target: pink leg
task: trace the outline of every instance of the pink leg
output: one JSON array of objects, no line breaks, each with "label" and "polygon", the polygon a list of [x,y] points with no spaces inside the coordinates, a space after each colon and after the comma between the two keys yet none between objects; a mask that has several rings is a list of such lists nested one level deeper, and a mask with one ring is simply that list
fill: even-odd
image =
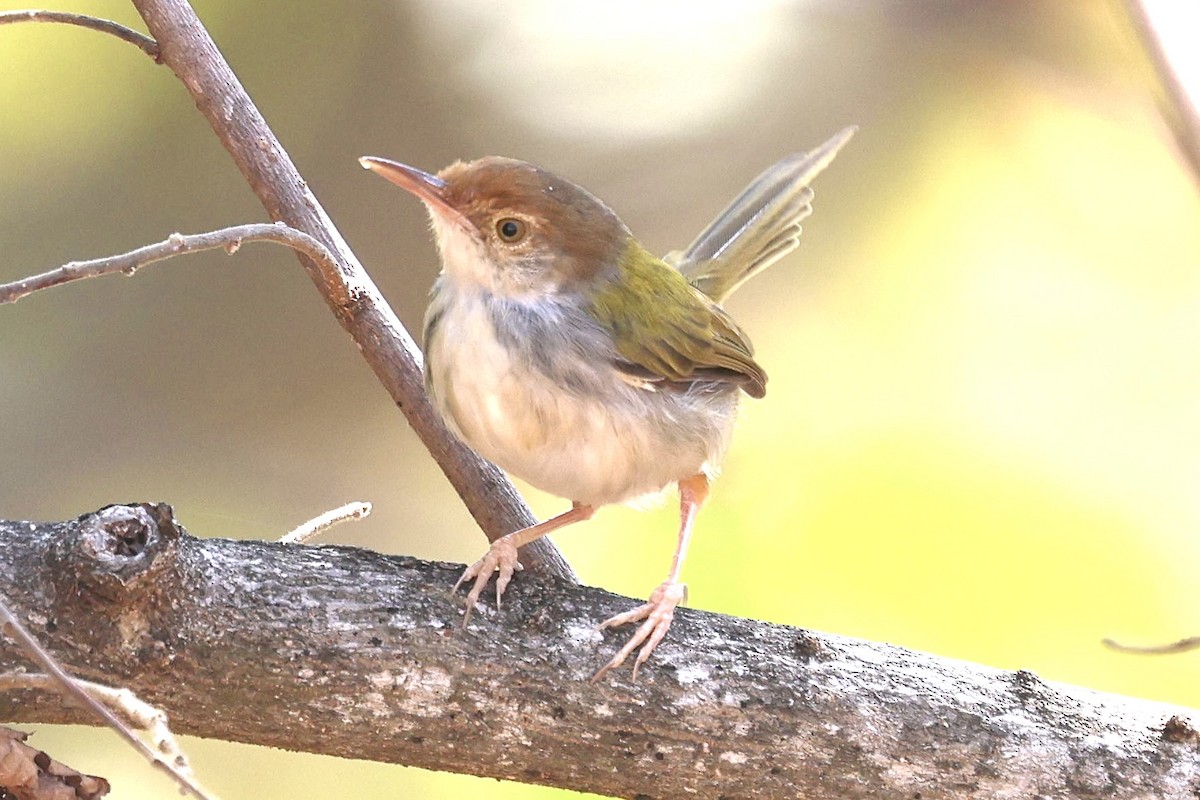
[{"label": "pink leg", "polygon": [[654,590],[646,604],[608,619],[600,625],[600,629],[619,626],[631,622],[644,621],[623,648],[594,675],[592,682],[597,681],[610,671],[622,665],[634,650],[641,647],[633,666],[633,677],[636,681],[638,669],[648,658],[669,630],[676,607],[687,598],[687,588],[679,579],[696,516],[708,495],[708,480],[702,473],[679,482],[681,520],[677,546],[668,578]]},{"label": "pink leg", "polygon": [[462,625],[466,627],[473,610],[493,572],[498,570],[496,585],[496,602],[499,609],[501,598],[515,571],[522,569],[517,556],[518,548],[553,531],[571,524],[589,519],[594,513],[594,507],[575,503],[571,510],[532,526],[513,532],[493,541],[487,553],[480,559],[466,569],[453,588],[454,593],[466,581],[475,579],[467,598],[467,605]]}]

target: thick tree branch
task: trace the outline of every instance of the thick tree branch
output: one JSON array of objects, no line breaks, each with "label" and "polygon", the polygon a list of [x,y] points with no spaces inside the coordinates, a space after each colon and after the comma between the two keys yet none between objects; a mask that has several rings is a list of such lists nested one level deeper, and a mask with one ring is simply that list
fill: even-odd
[{"label": "thick tree branch", "polygon": [[[317,239],[333,254],[339,269],[329,270],[302,253],[299,260],[344,329],[351,335],[367,362],[407,418],[487,536],[492,540],[536,521],[518,493],[498,469],[478,456],[448,431],[424,394],[420,352],[345,242],[238,81],[188,3],[183,0],[133,0],[159,47],[160,60],[177,75],[271,217]],[[522,561],[529,567],[574,580],[573,571],[551,542],[543,538],[522,548]]]},{"label": "thick tree branch", "polygon": [[[503,613],[483,610],[465,634],[457,628],[461,610],[449,590],[460,568],[346,548],[195,539],[182,532],[165,505],[114,506],[78,520],[48,525],[0,522],[0,580],[31,630],[75,675],[128,688],[170,713],[176,730],[197,735],[547,784],[627,797],[828,798],[1193,798],[1200,789],[1200,742],[1186,710],[1046,683],[1027,672],[1009,673],[879,645],[690,610],[682,610],[670,635],[635,685],[623,671],[597,686],[587,682],[595,667],[621,640],[593,634],[592,625],[629,605],[613,595],[546,577],[521,576],[510,589]],[[0,694],[0,718],[29,722],[89,722],[51,693]],[[24,663],[15,647],[0,647],[0,670]]]}]

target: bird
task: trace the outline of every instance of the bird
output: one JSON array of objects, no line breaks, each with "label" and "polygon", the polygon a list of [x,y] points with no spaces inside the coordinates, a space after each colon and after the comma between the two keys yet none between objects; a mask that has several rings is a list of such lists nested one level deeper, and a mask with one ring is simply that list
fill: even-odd
[{"label": "bird", "polygon": [[450,429],[483,457],[535,487],[572,502],[569,511],[496,539],[480,559],[466,568],[455,587],[470,583],[463,627],[494,573],[497,605],[519,565],[518,548],[550,532],[588,519],[603,505],[636,502],[678,488],[680,516],[676,549],[666,578],[641,605],[601,622],[600,630],[639,622],[631,638],[593,675],[593,682],[624,664],[635,651],[632,679],[669,631],[676,609],[688,594],[680,576],[696,519],[731,439],[741,395],[762,399],[768,380],[748,337],[721,304],[742,284],[795,249],[814,194],[810,185],[856,131],[851,125],[811,151],[792,154],[764,170],[685,249],[657,257],[646,249],[613,210],[581,186],[529,162],[498,156],[456,162],[433,174],[387,158],[362,157],[361,165],[419,198],[427,209],[442,268],[432,288],[424,322],[424,377],[429,398]]}]

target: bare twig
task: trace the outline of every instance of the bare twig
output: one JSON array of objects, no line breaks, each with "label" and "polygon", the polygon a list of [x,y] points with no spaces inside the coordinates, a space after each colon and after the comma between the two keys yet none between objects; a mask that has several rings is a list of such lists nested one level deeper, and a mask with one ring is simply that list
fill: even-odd
[{"label": "bare twig", "polygon": [[371,513],[372,507],[370,503],[362,502],[353,502],[327,512],[304,523],[278,539],[280,543],[291,544],[303,544],[328,529],[343,522],[358,520],[365,518]]},{"label": "bare twig", "polygon": [[52,680],[55,688],[79,704],[100,719],[154,766],[166,772],[179,786],[182,791],[189,793],[200,800],[215,800],[215,796],[204,791],[186,769],[186,760],[181,767],[174,757],[168,760],[153,750],[122,720],[108,707],[95,698],[82,683],[66,672],[53,656],[28,632],[3,599],[0,599],[0,621],[7,634],[15,640],[47,675],[47,680]]},{"label": "bare twig", "polygon": [[[187,757],[170,729],[168,717],[164,711],[142,700],[129,689],[112,687],[76,678],[72,678],[78,686],[127,720],[132,725],[148,734],[158,750],[167,761],[175,765],[187,775],[191,776],[192,772]],[[9,672],[0,674],[0,689],[5,691],[31,689],[56,691],[59,683],[53,676],[42,673]]]},{"label": "bare twig", "polygon": [[[1200,87],[1193,87],[1193,93],[1189,93],[1184,77],[1174,62],[1171,52],[1165,45],[1161,29],[1161,21],[1156,21],[1155,15],[1143,0],[1126,0],[1128,15],[1159,78],[1166,96],[1162,103],[1164,115],[1174,135],[1178,146],[1191,166],[1194,180],[1200,183],[1200,110],[1196,105],[1195,98],[1200,96]],[[1193,11],[1190,3],[1156,3],[1165,9],[1176,6]],[[1193,40],[1188,47],[1194,47],[1194,31]]]},{"label": "bare twig", "polygon": [[[177,75],[273,220],[282,221],[319,239],[333,254],[340,269],[333,271],[301,254],[300,261],[340,324],[351,335],[370,366],[461,497],[464,503],[490,540],[537,522],[517,491],[496,467],[482,459],[448,430],[425,394],[420,352],[303,179],[186,0],[132,0],[160,48],[162,61]],[[555,546],[544,537],[520,549],[522,562],[534,572],[542,570],[575,582],[575,574]]]},{"label": "bare twig", "polygon": [[157,63],[161,63],[158,44],[150,37],[113,21],[81,14],[37,9],[0,12],[0,25],[24,22],[41,22],[69,24],[87,28],[109,34],[136,46]]},{"label": "bare twig", "polygon": [[71,262],[59,268],[7,284],[0,284],[0,304],[11,303],[40,290],[86,278],[119,273],[131,276],[143,266],[180,255],[221,248],[233,255],[244,242],[272,242],[290,247],[325,265],[327,269],[338,269],[333,256],[320,242],[305,233],[288,227],[282,223],[258,223],[231,227],[198,234],[173,233],[164,241],[144,246],[123,254],[86,261]]},{"label": "bare twig", "polygon": [[1163,655],[1185,653],[1193,650],[1200,649],[1200,637],[1191,637],[1179,640],[1175,642],[1159,645],[1140,646],[1124,644],[1108,638],[1102,640],[1103,645],[1115,651],[1136,654]]}]

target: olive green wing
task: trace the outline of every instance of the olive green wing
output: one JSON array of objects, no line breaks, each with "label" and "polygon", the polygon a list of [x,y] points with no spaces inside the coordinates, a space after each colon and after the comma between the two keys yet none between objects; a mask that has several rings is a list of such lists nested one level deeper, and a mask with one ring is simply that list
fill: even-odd
[{"label": "olive green wing", "polygon": [[598,289],[591,302],[592,315],[612,336],[619,358],[615,366],[629,378],[650,383],[687,384],[699,381],[712,381],[738,385],[752,397],[760,398],[765,395],[766,374],[754,359],[752,346],[747,336],[715,302],[693,286],[678,272],[631,241],[628,252],[619,267],[620,279]]}]

